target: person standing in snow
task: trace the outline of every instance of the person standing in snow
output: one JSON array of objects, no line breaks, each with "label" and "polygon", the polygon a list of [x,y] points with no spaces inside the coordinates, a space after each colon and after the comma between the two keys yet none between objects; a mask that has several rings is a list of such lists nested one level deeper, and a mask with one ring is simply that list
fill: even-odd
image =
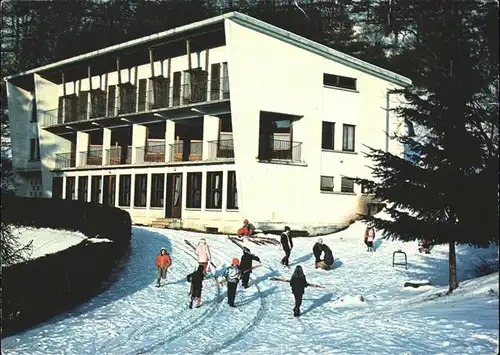
[{"label": "person standing in snow", "polygon": [[252,266],[252,261],[254,260],[258,262],[261,262],[259,257],[251,253],[249,249],[245,247],[244,247],[239,268],[242,274],[242,285],[245,289],[249,287],[248,285]]},{"label": "person standing in snow", "polygon": [[155,265],[157,268],[157,282],[156,287],[160,287],[160,280],[162,279],[166,279],[168,269],[171,265],[171,259],[167,252],[166,248],[162,247],[160,251],[156,258]]},{"label": "person standing in snow", "polygon": [[211,254],[210,249],[206,242],[206,238],[201,238],[196,248],[196,252],[198,264],[203,266],[203,272],[205,275],[207,271],[210,272],[210,270]]},{"label": "person standing in snow", "polygon": [[285,253],[285,256],[281,261],[282,264],[288,267],[289,265],[289,259],[291,252],[293,248],[293,243],[292,238],[290,234],[291,230],[289,226],[285,226],[285,230],[281,235],[281,244],[283,249]]},{"label": "person standing in snow", "polygon": [[299,264],[295,269],[293,274],[290,280],[290,284],[295,301],[295,306],[293,310],[294,312],[294,316],[296,317],[300,316],[300,309],[302,302],[303,295],[306,287],[310,286],[309,285],[303,272],[302,268]]},{"label": "person standing in snow", "polygon": [[204,277],[204,266],[199,263],[197,270],[187,276],[187,281],[191,283],[190,293],[191,299],[190,298],[189,308],[192,309],[194,300],[197,300],[197,308],[201,306],[201,302],[202,284]]},{"label": "person standing in snow", "polygon": [[315,258],[315,268],[316,268],[320,267],[317,265],[319,264],[321,260],[322,248],[323,241],[322,238],[319,238],[313,247],[313,254]]},{"label": "person standing in snow", "polygon": [[224,276],[227,282],[228,302],[229,306],[236,307],[234,303],[235,298],[236,294],[237,286],[241,277],[241,272],[239,268],[239,261],[236,257],[232,261],[232,265],[226,269]]},{"label": "person standing in snow", "polygon": [[371,227],[367,226],[367,227],[365,230],[364,237],[364,241],[367,247],[367,251],[372,251],[376,250],[373,248],[373,242],[375,238],[375,232],[373,227]]}]

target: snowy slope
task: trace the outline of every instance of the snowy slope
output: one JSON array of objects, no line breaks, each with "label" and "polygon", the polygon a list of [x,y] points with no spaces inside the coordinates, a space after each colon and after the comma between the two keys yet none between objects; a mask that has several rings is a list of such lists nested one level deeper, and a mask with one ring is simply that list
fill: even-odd
[{"label": "snowy slope", "polygon": [[[117,273],[115,282],[109,289],[78,308],[24,333],[2,339],[3,354],[267,354],[493,354],[498,352],[498,273],[489,276],[464,282],[452,296],[438,297],[447,290],[447,262],[446,247],[434,247],[432,255],[421,255],[416,252],[416,244],[376,240],[376,253],[367,253],[362,240],[364,225],[357,222],[346,230],[322,238],[333,249],[336,260],[334,271],[315,270],[312,249],[315,239],[295,238],[291,259],[292,270],[279,265],[284,252],[275,246],[259,246],[245,241],[248,247],[261,258],[263,266],[253,271],[249,290],[238,289],[236,303],[241,311],[228,307],[225,286],[214,286],[214,279],[204,281],[201,309],[187,309],[189,285],[184,278],[196,265],[192,250],[182,240],[187,239],[194,243],[202,236],[206,238],[211,247],[218,275],[233,257],[241,257],[241,250],[223,236],[205,235],[190,232],[134,227],[131,258]],[[288,284],[269,280],[269,276],[289,278],[296,264],[302,265],[309,282],[325,285],[327,289],[307,288],[300,318],[293,318],[293,297]],[[457,247],[459,281],[474,278],[476,261],[469,261],[473,256],[498,261],[498,249],[477,250],[467,247]],[[154,288],[155,270],[154,259],[161,247],[166,247],[172,257],[173,265],[169,272],[166,286]],[[392,254],[397,248],[407,252],[409,268],[391,267]],[[404,283],[411,280],[430,280],[432,285],[421,289],[403,288]]]},{"label": "snowy slope", "polygon": [[27,257],[33,259],[49,254],[56,253],[60,251],[71,247],[78,244],[84,240],[87,239],[92,242],[112,242],[107,239],[102,239],[88,238],[82,233],[73,231],[59,230],[48,228],[18,227],[12,227],[12,233],[17,235],[19,244],[22,246],[26,245],[31,242],[32,247],[31,251]]}]

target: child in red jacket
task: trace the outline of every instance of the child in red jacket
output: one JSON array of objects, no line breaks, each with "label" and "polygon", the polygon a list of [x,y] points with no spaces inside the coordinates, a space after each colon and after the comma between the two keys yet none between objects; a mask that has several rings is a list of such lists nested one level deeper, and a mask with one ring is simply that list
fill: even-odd
[{"label": "child in red jacket", "polygon": [[159,254],[157,255],[155,265],[158,269],[157,274],[157,283],[156,287],[160,287],[160,280],[162,279],[166,279],[168,269],[171,265],[171,259],[167,252],[166,248],[162,248]]}]

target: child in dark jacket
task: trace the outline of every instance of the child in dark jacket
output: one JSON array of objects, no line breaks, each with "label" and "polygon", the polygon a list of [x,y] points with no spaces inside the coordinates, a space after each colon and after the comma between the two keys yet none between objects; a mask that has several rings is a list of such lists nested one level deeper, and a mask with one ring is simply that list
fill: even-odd
[{"label": "child in dark jacket", "polygon": [[306,280],[302,267],[299,264],[295,269],[293,274],[290,280],[290,285],[295,299],[294,316],[296,317],[300,316],[300,309],[305,288],[309,285]]},{"label": "child in dark jacket", "polygon": [[227,282],[228,302],[229,306],[236,307],[234,303],[238,284],[241,277],[241,272],[239,268],[239,261],[236,257],[232,261],[232,265],[225,270],[224,276]]},{"label": "child in dark jacket", "polygon": [[191,287],[190,294],[191,298],[189,308],[192,308],[194,300],[197,299],[197,303],[196,307],[201,307],[201,300],[202,284],[204,277],[204,272],[203,274],[204,266],[199,264],[196,271],[192,273],[187,276],[187,281],[191,283]]},{"label": "child in dark jacket", "polygon": [[243,255],[242,255],[239,267],[240,270],[242,275],[241,278],[242,282],[242,286],[246,289],[250,286],[248,285],[252,266],[252,261],[254,261],[261,262],[260,258],[255,255],[251,253],[249,249],[245,247],[244,249],[243,247]]},{"label": "child in dark jacket", "polygon": [[315,258],[315,267],[318,268],[318,264],[321,260],[322,248],[323,241],[322,238],[319,238],[317,242],[314,244],[313,249],[313,254]]}]

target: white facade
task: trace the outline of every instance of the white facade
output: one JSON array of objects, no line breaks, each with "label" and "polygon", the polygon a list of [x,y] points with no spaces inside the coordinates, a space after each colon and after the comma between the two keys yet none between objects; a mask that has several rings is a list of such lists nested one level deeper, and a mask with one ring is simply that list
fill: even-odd
[{"label": "white facade", "polygon": [[[129,210],[134,223],[149,224],[157,218],[169,218],[177,227],[234,233],[245,217],[263,230],[280,229],[286,224],[295,230],[304,230],[312,234],[327,232],[346,225],[365,209],[368,199],[357,185],[351,193],[348,177],[370,177],[368,166],[373,164],[363,156],[364,145],[402,154],[403,148],[388,138],[387,133],[401,132],[403,128],[399,119],[386,110],[399,105],[398,98],[390,91],[411,84],[410,80],[239,13],[232,13],[53,64],[8,78],[9,112],[15,170],[20,171],[28,167],[26,148],[30,131],[39,137],[41,161],[37,167],[41,177],[43,196],[71,197],[111,204]],[[91,71],[96,59],[111,60],[127,50],[135,49],[147,56],[149,44],[153,50],[153,66],[138,59],[116,64],[122,74],[119,79],[116,68]],[[167,55],[156,48],[187,40],[185,51]],[[151,91],[161,86],[148,78],[160,76],[171,79],[167,85],[170,89],[154,96]],[[199,39],[193,33],[202,33],[209,25],[214,37]],[[37,124],[30,123],[33,97],[36,101]],[[116,87],[119,83],[131,83],[132,96],[121,96],[127,84]],[[93,104],[94,96],[102,95],[103,107]],[[108,182],[115,187],[114,199],[103,191],[111,191]],[[75,111],[71,111],[72,100],[80,100]],[[123,111],[126,99],[133,107]],[[89,70],[77,72],[77,67],[88,66]],[[331,86],[332,77],[338,83]],[[201,190],[197,179],[201,176]],[[100,186],[100,193],[92,187]],[[18,194],[27,195],[20,188]]]}]

